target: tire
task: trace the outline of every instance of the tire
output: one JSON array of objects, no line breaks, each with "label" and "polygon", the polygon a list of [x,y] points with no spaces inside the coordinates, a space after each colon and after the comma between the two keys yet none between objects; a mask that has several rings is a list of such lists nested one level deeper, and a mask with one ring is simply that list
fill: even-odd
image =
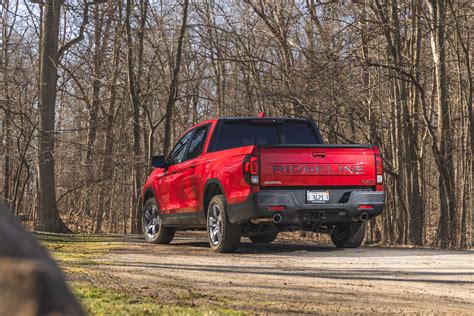
[{"label": "tire", "polygon": [[154,198],[149,198],[146,202],[144,206],[142,222],[142,227],[144,236],[147,242],[157,244],[169,244],[172,240],[175,234],[175,229],[171,227],[167,227],[163,225],[161,220],[158,206]]},{"label": "tire", "polygon": [[234,252],[239,248],[241,237],[241,226],[233,224],[229,221],[227,214],[225,199],[223,195],[216,195],[210,201],[207,213],[207,233],[210,246],[213,251],[221,253],[229,253]]},{"label": "tire", "polygon": [[273,231],[263,234],[254,236],[250,236],[249,239],[254,243],[270,243],[274,241],[276,239],[278,235],[278,231]]},{"label": "tire", "polygon": [[349,222],[351,223],[338,224],[335,229],[331,233],[331,239],[334,245],[338,248],[357,248],[362,245],[363,241],[364,241],[367,228],[367,222]]}]

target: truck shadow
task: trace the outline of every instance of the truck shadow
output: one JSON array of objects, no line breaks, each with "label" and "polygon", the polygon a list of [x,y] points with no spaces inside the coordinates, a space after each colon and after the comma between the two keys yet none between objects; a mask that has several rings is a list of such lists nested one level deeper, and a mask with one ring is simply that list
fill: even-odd
[{"label": "truck shadow", "polygon": [[238,251],[239,253],[258,254],[267,254],[278,253],[280,254],[287,253],[304,252],[319,253],[338,252],[344,249],[339,249],[332,246],[317,244],[286,243],[278,243],[263,244],[251,243],[242,243]]},{"label": "truck shadow", "polygon": [[[328,257],[336,256],[353,257],[384,257],[393,256],[404,257],[435,256],[451,255],[455,254],[460,255],[474,256],[474,251],[470,250],[447,250],[423,248],[390,248],[379,246],[368,246],[351,249],[341,249],[330,245],[319,243],[312,244],[308,243],[286,241],[278,241],[267,244],[262,244],[254,243],[243,240],[236,254],[273,254],[293,256],[301,256]],[[212,254],[208,242],[200,240],[194,241],[187,240],[183,241],[178,239],[165,247],[175,247],[184,250],[188,247],[191,249],[207,249]]]},{"label": "truck shadow", "polygon": [[[343,250],[331,246],[316,244],[287,243],[281,243],[279,242],[266,244],[262,244],[247,242],[242,242],[239,248],[236,253],[241,254],[282,254],[287,253],[289,254],[297,252],[309,252],[316,253],[333,252],[337,252]],[[180,247],[203,248],[207,248],[210,252],[210,247],[208,242],[204,242],[200,241],[192,242],[179,242],[170,244],[169,246]]]}]

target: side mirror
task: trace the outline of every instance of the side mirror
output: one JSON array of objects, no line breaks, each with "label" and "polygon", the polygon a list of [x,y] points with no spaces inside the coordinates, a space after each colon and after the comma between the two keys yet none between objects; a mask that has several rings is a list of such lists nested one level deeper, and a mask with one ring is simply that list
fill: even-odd
[{"label": "side mirror", "polygon": [[160,155],[156,155],[158,156],[153,156],[151,161],[151,165],[156,168],[165,168],[166,166],[165,160],[164,156]]}]

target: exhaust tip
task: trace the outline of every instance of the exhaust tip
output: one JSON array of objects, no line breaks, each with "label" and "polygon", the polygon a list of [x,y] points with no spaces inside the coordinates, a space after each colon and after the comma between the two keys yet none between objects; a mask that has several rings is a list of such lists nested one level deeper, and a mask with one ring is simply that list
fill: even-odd
[{"label": "exhaust tip", "polygon": [[367,221],[369,219],[369,215],[365,212],[363,212],[360,216],[360,220],[363,221]]},{"label": "exhaust tip", "polygon": [[282,218],[283,217],[279,214],[275,214],[273,217],[273,222],[277,224],[281,222]]}]

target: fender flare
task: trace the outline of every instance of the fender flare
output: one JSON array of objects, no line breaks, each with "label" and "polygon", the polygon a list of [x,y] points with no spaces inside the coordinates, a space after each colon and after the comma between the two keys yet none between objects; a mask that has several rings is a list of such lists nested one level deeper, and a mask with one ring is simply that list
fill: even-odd
[{"label": "fender flare", "polygon": [[207,180],[204,186],[204,188],[201,194],[200,209],[204,211],[205,214],[206,210],[204,208],[204,203],[206,196],[207,189],[208,189],[210,185],[217,185],[224,196],[225,200],[227,200],[226,197],[225,191],[221,182],[216,178],[212,178]]},{"label": "fender flare", "polygon": [[155,193],[151,186],[152,185],[148,186],[142,190],[141,202],[142,206],[146,203],[146,201],[145,197],[150,195],[154,197],[156,202],[156,198]]}]

